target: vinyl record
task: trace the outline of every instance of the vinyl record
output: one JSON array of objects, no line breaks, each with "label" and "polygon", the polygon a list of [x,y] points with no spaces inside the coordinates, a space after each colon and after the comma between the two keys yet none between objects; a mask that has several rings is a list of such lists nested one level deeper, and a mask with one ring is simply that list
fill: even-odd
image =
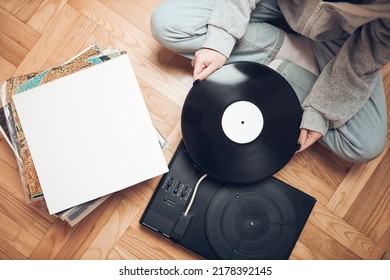
[{"label": "vinyl record", "polygon": [[234,183],[248,183],[261,180],[274,174],[286,165],[295,153],[302,111],[299,101],[292,87],[280,74],[268,67],[260,64],[249,62],[239,62],[226,65],[216,71],[203,81],[195,84],[189,92],[184,103],[181,118],[181,125],[184,143],[192,159],[208,174],[223,181]]}]

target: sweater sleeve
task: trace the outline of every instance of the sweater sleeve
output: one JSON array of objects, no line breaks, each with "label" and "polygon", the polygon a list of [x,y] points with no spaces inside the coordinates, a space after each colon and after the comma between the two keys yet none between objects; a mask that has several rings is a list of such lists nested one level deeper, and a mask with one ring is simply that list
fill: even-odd
[{"label": "sweater sleeve", "polygon": [[220,52],[228,58],[237,40],[241,39],[244,35],[247,29],[251,12],[256,8],[256,4],[260,2],[260,0],[216,0],[208,22],[208,31],[204,42],[202,48],[209,48]]},{"label": "sweater sleeve", "polygon": [[390,21],[378,19],[363,26],[356,30],[346,41],[338,53],[325,67],[321,73],[308,96],[303,103],[304,114],[302,120],[301,127],[316,131],[324,135],[329,128],[338,128],[344,124],[357,113],[369,98],[380,75],[380,70],[384,64],[390,60]]}]

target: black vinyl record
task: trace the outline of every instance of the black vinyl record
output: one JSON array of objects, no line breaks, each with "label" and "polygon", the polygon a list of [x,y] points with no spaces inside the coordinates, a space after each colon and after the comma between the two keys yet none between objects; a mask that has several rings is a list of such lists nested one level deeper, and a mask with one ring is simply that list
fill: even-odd
[{"label": "black vinyl record", "polygon": [[302,111],[299,101],[292,87],[280,74],[268,67],[257,63],[249,62],[239,62],[228,64],[216,71],[203,81],[195,84],[189,92],[184,103],[181,118],[181,125],[184,143],[192,159],[208,174],[220,180],[233,183],[247,183],[259,181],[274,174],[286,165],[295,153],[299,132],[299,128]]}]

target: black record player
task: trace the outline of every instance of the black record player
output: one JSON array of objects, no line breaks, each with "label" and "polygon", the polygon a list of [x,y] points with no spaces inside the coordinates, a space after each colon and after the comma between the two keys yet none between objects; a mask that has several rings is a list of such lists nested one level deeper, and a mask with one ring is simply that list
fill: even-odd
[{"label": "black record player", "polygon": [[169,172],[163,175],[140,221],[141,224],[154,230],[183,246],[208,259],[288,259],[315,203],[315,199],[272,176],[262,181],[248,184],[231,184],[220,181],[209,176],[204,179],[199,186],[192,206],[187,217],[183,215],[193,194],[195,186],[204,173],[191,159],[182,141],[176,151],[169,165]]},{"label": "black record player", "polygon": [[194,85],[188,94],[183,107],[181,123],[183,138],[169,164],[169,172],[163,175],[141,219],[140,223],[208,259],[288,259],[312,209],[316,202],[314,198],[277,179],[273,175],[287,164],[295,152],[301,116],[301,107],[293,89],[283,77],[268,67],[255,63],[244,62],[226,65],[212,74],[205,80]]}]

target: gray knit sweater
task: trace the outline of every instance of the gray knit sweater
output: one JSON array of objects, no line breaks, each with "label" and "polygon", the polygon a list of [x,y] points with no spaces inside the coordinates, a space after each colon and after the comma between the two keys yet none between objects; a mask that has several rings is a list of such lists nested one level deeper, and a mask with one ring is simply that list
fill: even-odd
[{"label": "gray knit sweater", "polygon": [[[343,2],[334,3],[317,0],[277,0],[281,10],[287,22],[294,31],[314,40],[335,40],[348,37],[338,54],[328,63],[319,61],[321,72],[309,95],[302,104],[304,111],[301,127],[316,131],[324,135],[329,128],[337,128],[341,126],[357,113],[370,96],[377,80],[380,76],[380,70],[384,64],[390,60],[390,0],[362,0],[362,6]],[[208,31],[203,47],[217,50],[229,58],[231,52],[235,44],[246,32],[250,14],[261,0],[217,0],[210,17]]]}]

